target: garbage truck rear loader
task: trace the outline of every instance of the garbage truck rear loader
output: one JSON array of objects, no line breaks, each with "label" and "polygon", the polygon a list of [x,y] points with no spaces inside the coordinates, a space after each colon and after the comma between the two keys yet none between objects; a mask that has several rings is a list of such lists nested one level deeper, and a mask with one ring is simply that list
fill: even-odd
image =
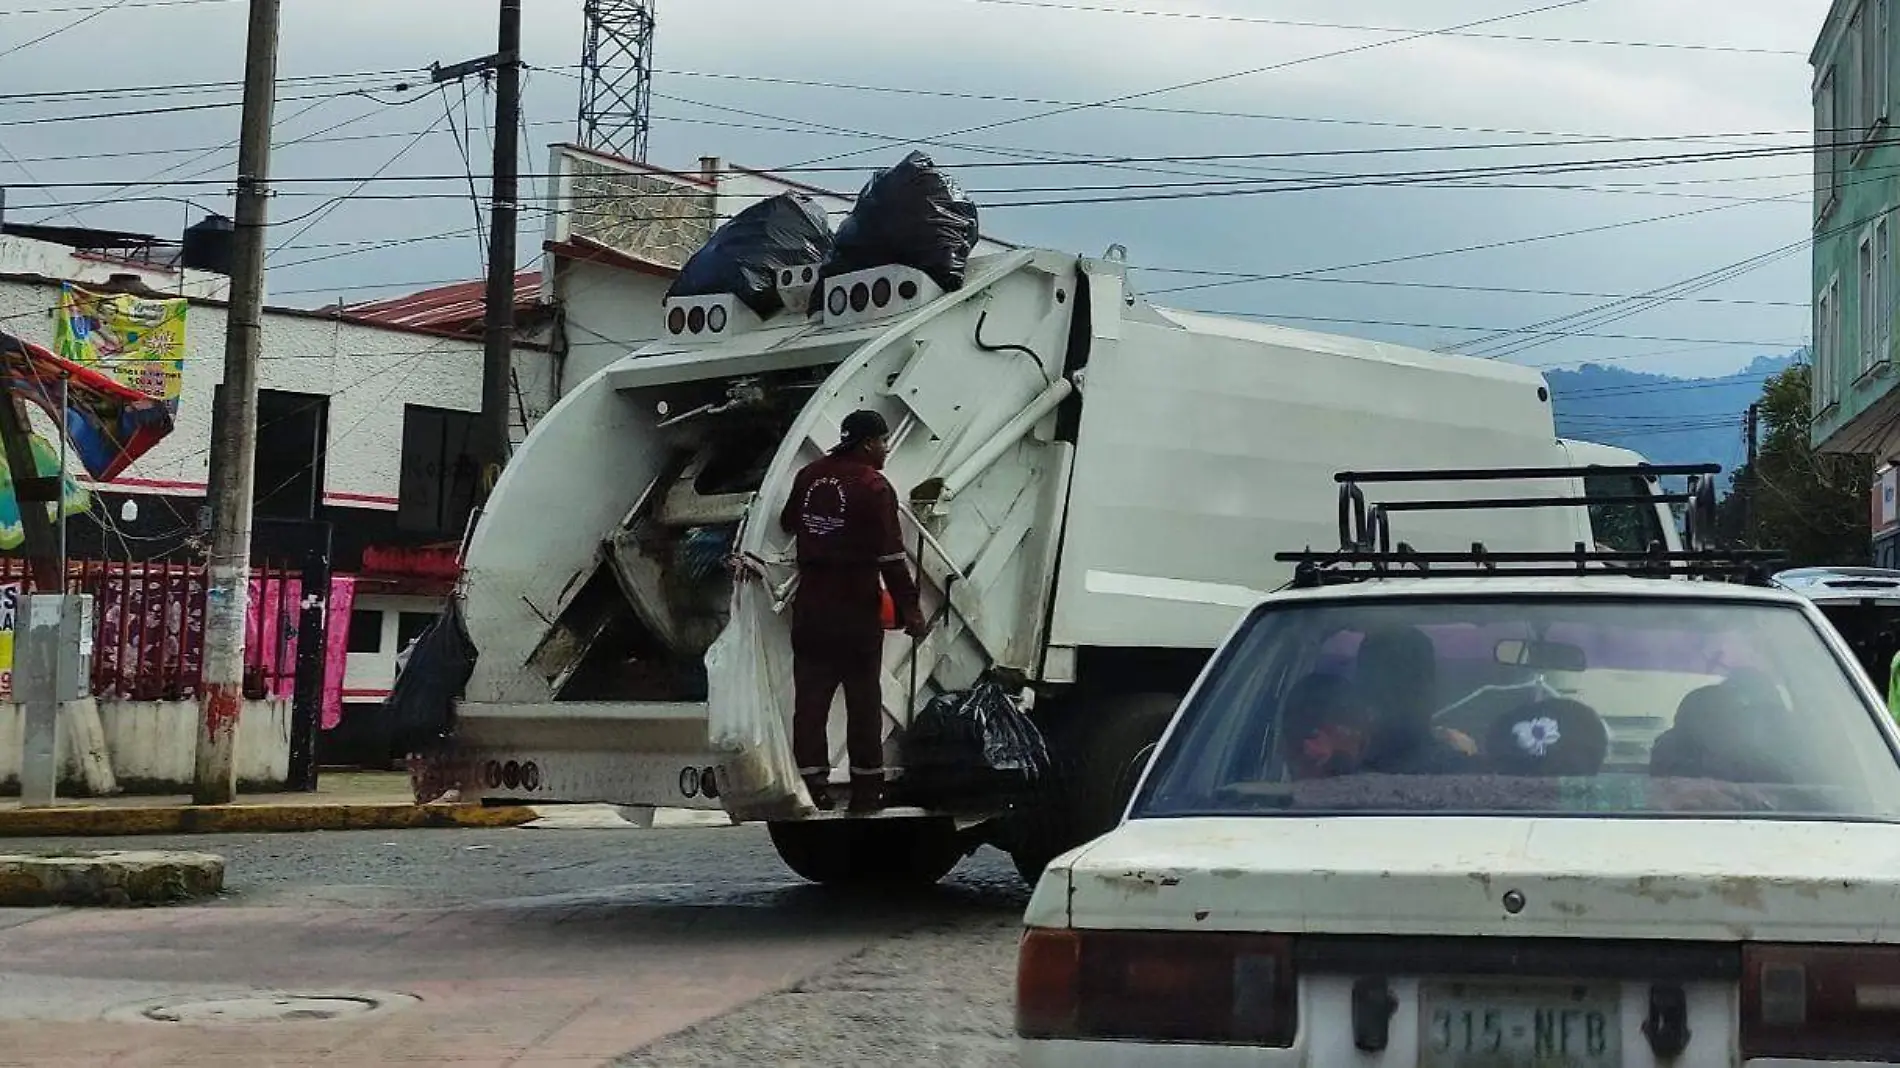
[{"label": "garbage truck rear loader", "polygon": [[[814,271],[781,272],[785,311],[766,321],[729,295],[669,300],[666,338],[606,369],[561,400],[515,454],[479,520],[465,559],[463,612],[479,660],[459,708],[453,769],[468,797],[725,810],[738,820],[770,820],[780,853],[798,873],[820,881],[936,880],[979,841],[1007,848],[1026,872],[1113,824],[1148,750],[1211,650],[1254,598],[1291,577],[1276,550],[1336,546],[1334,473],[1345,468],[1562,466],[1545,380],[1531,369],[1150,306],[1131,289],[1122,260],[1023,250],[973,259],[963,288],[946,294],[918,271],[890,266],[835,277],[810,301]],[[870,819],[814,810],[788,751],[791,691],[785,605],[792,588],[791,541],[775,520],[793,474],[836,442],[842,417],[860,407],[879,410],[893,429],[887,466],[933,631],[921,643],[893,633],[884,648],[882,685],[888,755],[900,804],[903,730],[934,696],[996,678],[1026,696],[1055,756],[1056,773],[1028,800],[976,799],[955,811],[894,808]],[[1589,519],[1530,509],[1421,514],[1406,529],[1417,548],[1570,548]],[[844,778],[842,713],[835,709],[831,737],[838,781]],[[1577,494],[1583,487],[1530,484],[1512,492]],[[735,584],[729,562],[736,557],[762,576]]]}]

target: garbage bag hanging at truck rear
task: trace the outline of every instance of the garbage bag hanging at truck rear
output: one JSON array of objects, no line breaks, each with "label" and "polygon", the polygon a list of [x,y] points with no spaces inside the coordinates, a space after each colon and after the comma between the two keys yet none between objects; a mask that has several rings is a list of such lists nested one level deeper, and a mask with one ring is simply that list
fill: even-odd
[{"label": "garbage bag hanging at truck rear", "polygon": [[1001,686],[988,680],[970,691],[942,693],[930,702],[905,733],[902,744],[905,773],[902,786],[907,801],[927,807],[954,808],[961,803],[983,804],[1028,792],[1048,773],[1049,755],[1041,732]]},{"label": "garbage bag hanging at truck rear", "polygon": [[825,260],[833,248],[833,236],[824,210],[807,197],[787,192],[752,205],[721,226],[686,263],[665,296],[669,298],[733,294],[763,319],[769,319],[784,307],[778,288],[778,274],[784,268],[814,266]]},{"label": "garbage bag hanging at truck rear", "polygon": [[[962,288],[969,258],[979,238],[978,209],[955,181],[938,169],[927,155],[914,151],[894,167],[877,172],[861,192],[852,211],[840,227],[820,279],[883,266],[906,266],[923,272],[948,293]],[[814,292],[814,302],[824,290],[822,284]]]},{"label": "garbage bag hanging at truck rear", "polygon": [[418,752],[452,732],[454,724],[454,703],[461,695],[476,666],[478,655],[465,627],[459,602],[452,599],[446,611],[416,640],[389,696],[384,700],[382,720],[391,752],[403,753]]}]

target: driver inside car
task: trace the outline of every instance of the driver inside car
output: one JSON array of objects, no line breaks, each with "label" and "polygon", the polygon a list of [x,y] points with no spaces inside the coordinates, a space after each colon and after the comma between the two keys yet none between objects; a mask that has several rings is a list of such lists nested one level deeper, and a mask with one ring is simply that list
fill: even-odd
[{"label": "driver inside car", "polygon": [[1438,707],[1437,652],[1430,638],[1418,627],[1404,626],[1372,631],[1361,641],[1353,677],[1370,704],[1375,718],[1372,739],[1364,764],[1365,770],[1393,774],[1452,774],[1468,769],[1479,751],[1475,742],[1462,732],[1434,725],[1433,718]]}]

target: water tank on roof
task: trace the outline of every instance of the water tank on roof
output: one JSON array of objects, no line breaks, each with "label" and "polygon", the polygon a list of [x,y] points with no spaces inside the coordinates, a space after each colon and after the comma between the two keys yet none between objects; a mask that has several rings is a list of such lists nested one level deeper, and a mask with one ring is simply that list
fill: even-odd
[{"label": "water tank on roof", "polygon": [[223,216],[211,215],[186,229],[183,235],[182,264],[183,268],[214,272],[228,277],[233,271],[235,248],[235,226],[232,220]]}]

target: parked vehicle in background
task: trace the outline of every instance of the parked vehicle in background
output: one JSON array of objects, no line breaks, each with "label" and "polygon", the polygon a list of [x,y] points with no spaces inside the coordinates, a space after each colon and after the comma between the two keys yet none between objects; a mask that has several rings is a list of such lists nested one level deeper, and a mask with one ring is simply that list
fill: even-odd
[{"label": "parked vehicle in background", "polygon": [[1784,571],[1775,576],[1776,583],[1812,600],[1842,635],[1875,686],[1882,694],[1890,692],[1892,667],[1896,654],[1900,654],[1900,571],[1859,567],[1825,568],[1817,567]]},{"label": "parked vehicle in background", "polygon": [[1405,1064],[1441,1068],[1535,1063],[1579,1066],[1900,1064],[1892,991],[1899,988],[1900,738],[1845,643],[1813,602],[1768,581],[1763,554],[1717,554],[1695,532],[1713,528],[1712,494],[1673,569],[1702,582],[1612,574],[1587,559],[1363,553],[1308,554],[1298,587],[1263,599],[1216,654],[1158,749],[1122,826],[1051,864],[1029,904],[1019,972],[1018,1019],[1025,1066]]}]

